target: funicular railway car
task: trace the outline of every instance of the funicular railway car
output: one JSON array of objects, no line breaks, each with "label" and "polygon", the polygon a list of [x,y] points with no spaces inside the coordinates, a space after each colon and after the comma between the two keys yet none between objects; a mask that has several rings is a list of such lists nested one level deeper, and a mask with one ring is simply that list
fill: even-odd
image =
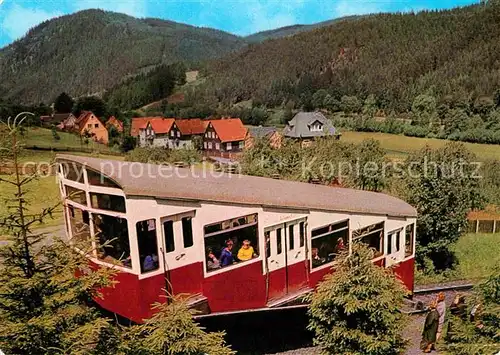
[{"label": "funicular railway car", "polygon": [[[209,313],[278,307],[288,304],[313,289],[330,269],[337,255],[356,241],[367,243],[375,252],[374,262],[381,266],[392,267],[409,290],[413,290],[416,210],[405,202],[385,194],[242,175],[236,175],[147,164],[104,160],[80,156],[58,155],[60,188],[65,201],[65,220],[69,239],[75,241],[89,240],[95,249],[89,259],[92,265],[114,266],[118,271],[116,286],[103,290],[103,298],[97,300],[103,308],[137,322],[152,316],[151,303],[164,300],[162,289],[167,289],[174,294],[186,294],[192,306]],[[110,247],[101,248],[102,243],[108,243]]]}]

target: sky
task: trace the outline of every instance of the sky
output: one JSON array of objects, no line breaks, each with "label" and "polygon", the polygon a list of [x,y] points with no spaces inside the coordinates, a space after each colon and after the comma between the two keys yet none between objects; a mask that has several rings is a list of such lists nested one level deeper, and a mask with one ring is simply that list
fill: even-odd
[{"label": "sky", "polygon": [[31,28],[48,19],[86,9],[97,8],[124,13],[136,17],[155,17],[200,26],[216,28],[239,35],[246,35],[257,32],[294,24],[309,24],[349,15],[383,12],[416,12],[426,9],[443,9],[466,5],[477,2],[479,0],[0,0],[0,48],[22,37]]}]

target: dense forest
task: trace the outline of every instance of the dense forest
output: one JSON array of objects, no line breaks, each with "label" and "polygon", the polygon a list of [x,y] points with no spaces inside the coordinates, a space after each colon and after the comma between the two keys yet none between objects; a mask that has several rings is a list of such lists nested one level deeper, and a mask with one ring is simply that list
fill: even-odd
[{"label": "dense forest", "polygon": [[438,105],[444,101],[459,104],[485,96],[491,97],[500,84],[500,5],[492,3],[442,11],[426,11],[418,13],[383,14],[360,17],[353,21],[340,21],[331,25],[295,35],[248,46],[239,51],[212,62],[207,66],[205,74],[208,78],[203,89],[207,99],[231,103],[252,99],[269,107],[284,105],[289,102],[296,106],[313,106],[312,97],[317,90],[325,89],[332,99],[333,104],[344,96],[355,96],[362,101],[372,94],[378,107],[387,111],[405,112],[410,111],[416,97],[422,94],[430,94],[437,99]]},{"label": "dense forest", "polygon": [[97,10],[88,10],[46,21],[30,30],[25,37],[0,50],[0,97],[24,103],[50,102],[63,90],[74,97],[82,95],[98,93],[119,83],[128,76],[135,75],[149,70],[160,64],[169,64],[182,61],[187,64],[194,63],[219,56],[241,47],[247,43],[241,38],[231,34],[208,28],[200,28],[174,22],[156,19],[138,19],[122,14]]}]

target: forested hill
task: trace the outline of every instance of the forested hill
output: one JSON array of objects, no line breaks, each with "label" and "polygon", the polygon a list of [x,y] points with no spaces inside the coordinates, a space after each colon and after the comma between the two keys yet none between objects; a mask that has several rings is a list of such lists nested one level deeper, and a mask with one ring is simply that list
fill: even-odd
[{"label": "forested hill", "polygon": [[354,95],[363,100],[370,94],[374,95],[380,107],[402,111],[409,109],[416,96],[427,92],[440,99],[447,99],[456,102],[484,95],[490,96],[500,85],[500,7],[496,1],[485,5],[476,5],[447,11],[400,14],[384,14],[362,17],[354,21],[344,21],[293,36],[267,41],[249,46],[210,64],[206,71],[209,97],[232,102],[253,99],[268,106],[275,106],[291,101],[299,105],[311,99],[312,94],[323,87],[333,98],[338,100],[344,95]]},{"label": "forested hill", "polygon": [[116,84],[125,76],[147,70],[161,63],[186,62],[196,62],[220,56],[233,50],[240,48],[247,43],[241,38],[231,34],[207,28],[200,28],[174,22],[156,19],[137,19],[126,15],[98,10],[87,10],[47,21],[34,28],[23,38],[0,50],[0,96],[27,103],[49,102],[64,90],[74,96],[99,92]]}]

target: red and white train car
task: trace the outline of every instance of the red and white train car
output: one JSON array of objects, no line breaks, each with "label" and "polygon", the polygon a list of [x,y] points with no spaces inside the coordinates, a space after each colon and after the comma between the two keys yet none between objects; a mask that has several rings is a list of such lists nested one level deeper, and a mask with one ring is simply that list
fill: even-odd
[{"label": "red and white train car", "polygon": [[[148,164],[114,161],[58,154],[60,190],[65,200],[65,220],[69,240],[90,242],[95,249],[90,259],[92,264],[113,266],[119,270],[116,287],[103,290],[104,298],[97,300],[103,308],[137,322],[152,316],[151,303],[164,300],[162,289],[166,288],[175,294],[189,294],[192,305],[211,313],[282,306],[311,291],[331,268],[334,260],[342,249],[351,247],[352,243],[359,240],[376,250],[374,262],[381,266],[392,267],[409,290],[413,290],[416,210],[403,201],[385,194],[242,175],[232,175]],[[249,260],[239,260],[237,255],[244,241],[249,241],[254,250]],[[232,241],[233,248],[224,258],[225,267],[218,264],[227,241]],[[207,257],[211,251],[217,261]],[[106,242],[110,247],[99,247]]]}]

